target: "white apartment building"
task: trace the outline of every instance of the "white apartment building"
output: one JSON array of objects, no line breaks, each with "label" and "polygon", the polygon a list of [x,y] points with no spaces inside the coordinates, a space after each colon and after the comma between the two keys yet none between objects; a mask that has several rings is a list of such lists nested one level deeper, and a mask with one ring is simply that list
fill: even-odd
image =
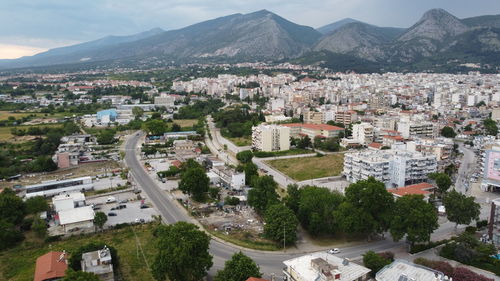
[{"label": "white apartment building", "polygon": [[434,129],[433,123],[424,121],[415,121],[403,120],[405,121],[398,122],[397,127],[398,130],[401,134],[403,138],[407,139],[411,137],[433,137],[433,132],[434,134],[433,127]]},{"label": "white apartment building", "polygon": [[176,98],[165,93],[163,93],[158,96],[154,97],[154,105],[159,107],[162,106],[167,107],[165,108],[173,107],[174,105],[175,99]]},{"label": "white apartment building", "polygon": [[274,151],[282,151],[290,149],[290,128],[285,126],[273,125],[262,124],[258,126],[252,127],[252,148],[256,150],[269,152]]},{"label": "white apartment building", "polygon": [[399,187],[421,182],[426,180],[429,173],[437,172],[437,164],[435,155],[424,155],[418,152],[414,152],[405,150],[367,150],[351,153],[344,154],[344,168],[343,173],[347,180],[353,183],[362,180],[372,177],[382,182],[384,182],[387,188]]},{"label": "white apartment building", "polygon": [[488,233],[489,239],[491,239],[495,245],[500,246],[500,198],[498,198],[493,200],[492,199],[491,206],[490,218],[489,222]]},{"label": "white apartment building", "polygon": [[358,142],[363,145],[366,145],[373,142],[374,134],[374,128],[371,124],[367,123],[363,123],[359,124],[354,124],[352,127],[352,138]]}]

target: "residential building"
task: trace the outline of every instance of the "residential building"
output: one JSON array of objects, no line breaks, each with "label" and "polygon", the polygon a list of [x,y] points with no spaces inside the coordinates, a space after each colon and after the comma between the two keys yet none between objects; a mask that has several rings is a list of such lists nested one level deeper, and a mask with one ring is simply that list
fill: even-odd
[{"label": "residential building", "polygon": [[335,117],[335,122],[344,124],[346,127],[357,120],[357,112],[352,110],[347,110],[349,111],[340,111],[336,112]]},{"label": "residential building", "polygon": [[66,253],[62,252],[51,251],[37,258],[34,277],[34,281],[50,281],[62,279],[65,275],[65,273],[68,268]]},{"label": "residential building", "polygon": [[285,126],[261,124],[252,128],[252,148],[256,150],[269,152],[272,151],[282,151],[290,149],[290,128]]},{"label": "residential building", "polygon": [[437,168],[436,158],[432,155],[424,155],[420,153],[403,150],[397,150],[393,149],[387,150],[377,150],[369,149],[360,152],[346,153],[344,156],[344,169],[343,173],[347,180],[353,183],[362,180],[372,177],[384,183],[388,188],[408,185],[425,181],[430,173],[436,172]]},{"label": "residential building", "polygon": [[282,126],[290,127],[290,137],[297,138],[303,136],[308,136],[312,139],[318,136],[323,138],[327,138],[338,137],[345,132],[344,128],[339,127],[325,124],[319,124],[297,123],[291,123],[289,124],[282,124]]},{"label": "residential building", "polygon": [[105,246],[103,249],[91,252],[84,253],[82,254],[81,267],[83,272],[89,272],[93,273],[98,276],[100,280],[105,281],[114,281],[114,276],[112,260],[110,249]]},{"label": "residential building", "polygon": [[500,187],[500,141],[492,145],[491,149],[486,150],[484,159],[483,168],[484,170],[483,175],[483,179],[481,185],[481,189],[484,191],[498,190]]},{"label": "residential building", "polygon": [[392,193],[394,197],[398,198],[407,195],[423,195],[426,200],[428,200],[430,195],[432,194],[435,188],[433,185],[426,182],[422,182],[422,183],[415,184],[402,187],[400,187],[388,189],[388,192]]},{"label": "residential building", "polygon": [[361,281],[370,279],[368,275],[371,270],[365,267],[352,262],[348,259],[344,258],[340,258],[334,255],[323,252],[317,252],[319,253],[310,254],[292,259],[284,261],[285,267],[283,271],[289,281]]},{"label": "residential building", "polygon": [[176,98],[165,93],[161,93],[160,96],[158,96],[154,97],[154,104],[156,107],[160,107],[163,106],[167,108],[175,106],[174,105],[175,99]]},{"label": "residential building", "polygon": [[374,136],[374,128],[371,124],[367,123],[363,123],[359,124],[354,124],[352,127],[352,138],[357,141],[362,145],[366,145],[373,142]]},{"label": "residential building", "polygon": [[93,229],[94,225],[93,222],[95,214],[92,206],[86,206],[82,207],[63,210],[58,212],[56,216],[56,220],[62,227],[63,231],[67,233],[73,231],[73,229],[83,230],[87,229],[88,230]]},{"label": "residential building", "polygon": [[304,117],[304,121],[305,123],[316,124],[320,124],[325,123],[324,120],[324,114],[321,112],[309,110],[310,111],[305,112]]},{"label": "residential building", "polygon": [[422,121],[405,120],[398,122],[397,127],[403,138],[407,139],[417,137],[433,137],[434,131],[434,126],[432,122]]},{"label": "residential building", "polygon": [[376,281],[437,281],[452,280],[447,278],[442,272],[438,271],[419,265],[411,263],[405,260],[397,259],[390,264],[384,267],[378,272],[376,273],[375,278]]},{"label": "residential building", "polygon": [[56,212],[72,209],[85,206],[85,196],[83,193],[79,192],[74,192],[70,193],[65,193],[58,195],[54,196],[52,199],[52,204]]},{"label": "residential building", "polygon": [[492,200],[491,205],[490,217],[489,224],[488,233],[489,239],[493,241],[493,242],[498,248],[500,245],[500,198],[499,198]]}]

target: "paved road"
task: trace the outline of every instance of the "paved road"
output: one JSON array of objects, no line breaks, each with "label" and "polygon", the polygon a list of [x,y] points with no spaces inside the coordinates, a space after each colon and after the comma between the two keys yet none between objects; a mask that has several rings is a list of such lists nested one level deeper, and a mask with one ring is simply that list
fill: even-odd
[{"label": "paved road", "polygon": [[[475,165],[476,160],[475,153],[471,150],[467,148],[461,143],[459,144],[460,150],[464,153],[457,175],[458,175],[455,184],[455,190],[459,192],[464,194],[468,194],[470,187],[470,176],[472,172]],[[464,184],[467,183],[467,186]]]},{"label": "paved road", "polygon": [[[137,144],[141,136],[139,135],[133,135],[127,141],[125,147],[126,152],[125,161],[137,185],[143,189],[147,196],[152,202],[166,223],[174,223],[178,221],[185,221],[197,224],[199,223],[188,215],[185,209],[181,208],[169,194],[162,191],[159,187],[145,171],[138,159],[138,149]],[[281,271],[283,267],[283,261],[300,255],[302,255],[293,249],[287,251],[295,253],[279,252],[270,252],[247,250],[242,251],[250,257],[260,266],[265,278],[270,278],[272,273],[281,276]],[[364,253],[370,249],[376,251],[389,250],[393,248],[399,248],[404,244],[400,242],[398,243],[388,240],[379,241],[355,246],[342,249],[341,257],[358,258]],[[233,253],[241,250],[239,247],[220,242],[217,240],[212,240],[210,246],[210,252],[213,256],[214,265],[209,273],[212,275],[223,266],[225,261],[229,259]]]}]

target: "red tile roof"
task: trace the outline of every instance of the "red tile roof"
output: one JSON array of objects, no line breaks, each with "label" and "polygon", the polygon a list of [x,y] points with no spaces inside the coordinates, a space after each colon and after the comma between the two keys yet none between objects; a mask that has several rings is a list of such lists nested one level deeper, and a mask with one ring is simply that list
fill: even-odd
[{"label": "red tile roof", "polygon": [[64,277],[66,271],[68,267],[65,257],[60,261],[60,257],[65,254],[62,252],[57,252],[51,251],[46,254],[41,256],[37,258],[35,272],[34,281],[41,281],[55,278]]},{"label": "red tile roof", "polygon": [[253,277],[249,277],[246,281],[270,281],[266,279],[257,278]]},{"label": "red tile roof", "polygon": [[282,126],[291,127],[300,127],[309,129],[320,130],[335,131],[344,130],[344,128],[339,127],[326,124],[313,124],[303,123],[305,124],[299,123],[292,123],[288,124],[282,124]]},{"label": "red tile roof", "polygon": [[434,188],[434,186],[428,183],[423,182],[425,183],[422,183],[401,187],[390,189],[387,190],[397,196],[411,195],[416,194],[426,195],[431,193]]},{"label": "red tile roof", "polygon": [[401,136],[396,136],[388,135],[384,135],[383,138],[393,139],[394,140],[398,141],[402,141],[405,139]]},{"label": "red tile roof", "polygon": [[368,145],[368,146],[374,148],[379,149],[384,145],[381,143],[373,142],[369,144]]}]

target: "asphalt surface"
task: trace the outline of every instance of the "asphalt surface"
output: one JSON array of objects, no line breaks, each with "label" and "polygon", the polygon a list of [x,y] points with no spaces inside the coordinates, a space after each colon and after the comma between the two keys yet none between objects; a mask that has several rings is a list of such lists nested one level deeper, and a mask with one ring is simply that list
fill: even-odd
[{"label": "asphalt surface", "polygon": [[463,153],[463,157],[459,168],[457,173],[458,175],[455,183],[455,187],[454,187],[456,191],[465,194],[469,193],[470,187],[470,176],[472,172],[475,165],[476,159],[475,155],[473,151],[467,148],[463,144],[459,144],[460,149]]},{"label": "asphalt surface", "polygon": [[[138,149],[137,145],[142,135],[135,134],[127,140],[125,146],[126,154],[125,161],[137,185],[144,191],[151,202],[161,215],[165,223],[174,223],[180,221],[184,221],[198,224],[196,220],[189,216],[185,209],[179,206],[169,194],[161,190],[160,188],[146,172],[143,167],[138,158]],[[210,252],[213,257],[213,266],[209,273],[212,277],[215,272],[223,267],[226,260],[230,259],[232,255],[240,250],[250,257],[260,266],[261,270],[264,274],[264,278],[270,278],[273,274],[278,277],[282,275],[283,261],[304,254],[292,249],[286,250],[293,253],[281,252],[270,252],[250,250],[243,250],[239,247],[212,239],[210,246]],[[352,258],[358,258],[368,250],[381,251],[386,251],[395,248],[400,248],[405,244],[401,242],[394,242],[388,239],[379,241],[343,248],[338,256]]]}]

